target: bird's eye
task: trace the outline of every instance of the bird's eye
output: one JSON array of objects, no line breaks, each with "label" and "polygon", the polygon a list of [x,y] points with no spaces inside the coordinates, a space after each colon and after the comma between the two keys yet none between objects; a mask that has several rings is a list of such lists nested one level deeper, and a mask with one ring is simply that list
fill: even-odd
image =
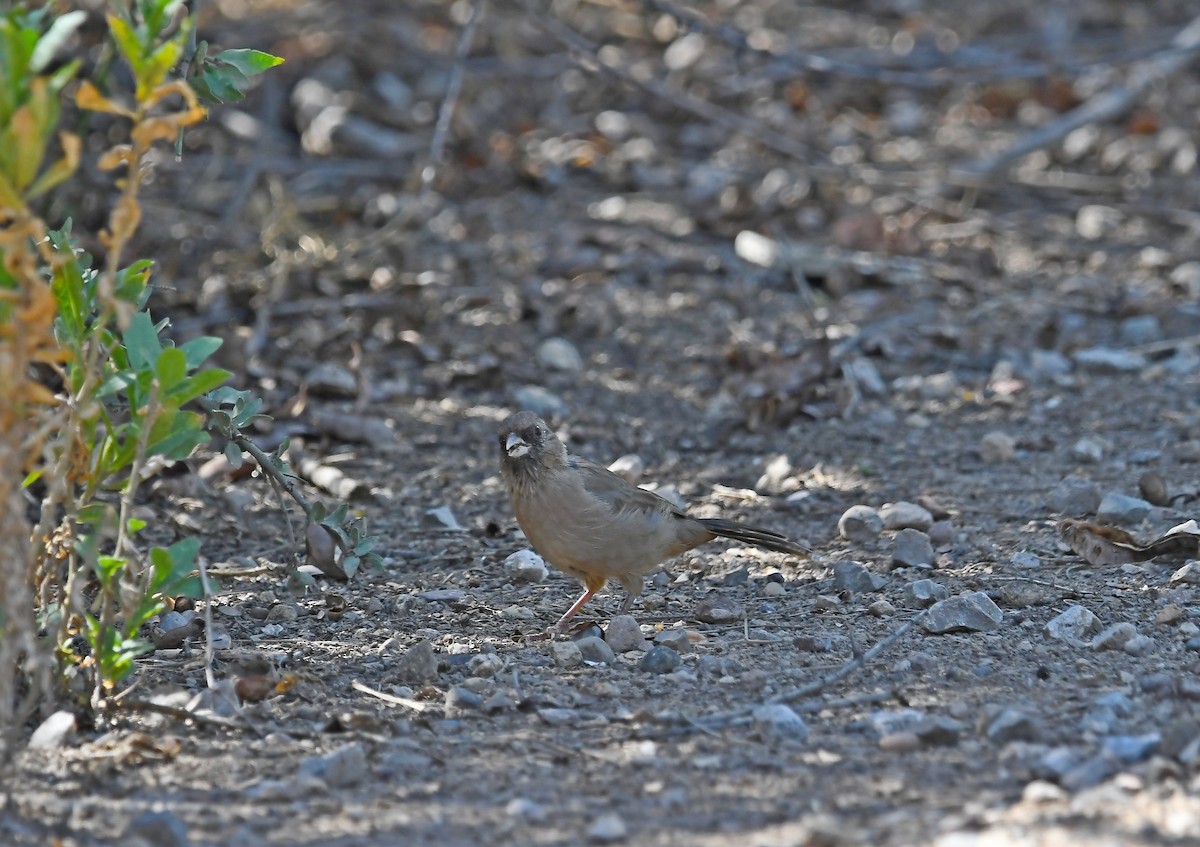
[{"label": "bird's eye", "polygon": [[539,437],[539,438],[545,435],[545,430],[540,426],[535,426],[534,431],[535,436]]}]

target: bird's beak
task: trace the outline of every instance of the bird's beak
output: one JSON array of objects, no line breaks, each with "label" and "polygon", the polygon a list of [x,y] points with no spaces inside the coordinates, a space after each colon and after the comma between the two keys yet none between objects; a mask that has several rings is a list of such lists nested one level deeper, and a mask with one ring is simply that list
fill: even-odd
[{"label": "bird's beak", "polygon": [[512,458],[517,458],[525,456],[529,452],[530,446],[515,432],[508,435],[505,442],[505,450],[508,456]]}]

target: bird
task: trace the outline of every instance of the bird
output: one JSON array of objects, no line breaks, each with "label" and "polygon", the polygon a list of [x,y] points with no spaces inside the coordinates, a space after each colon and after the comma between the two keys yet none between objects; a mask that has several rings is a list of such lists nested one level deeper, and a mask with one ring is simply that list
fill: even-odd
[{"label": "bird", "polygon": [[695,518],[657,494],[637,487],[601,465],[569,453],[552,429],[532,411],[521,411],[507,418],[499,428],[500,470],[517,522],[535,552],[556,568],[580,580],[585,592],[543,636],[565,635],[568,622],[610,579],[619,582],[627,593],[619,612],[627,614],[644,587],[643,576],[670,558],[721,536],[767,550],[795,555],[810,555],[810,549],[774,531],[722,518]]}]

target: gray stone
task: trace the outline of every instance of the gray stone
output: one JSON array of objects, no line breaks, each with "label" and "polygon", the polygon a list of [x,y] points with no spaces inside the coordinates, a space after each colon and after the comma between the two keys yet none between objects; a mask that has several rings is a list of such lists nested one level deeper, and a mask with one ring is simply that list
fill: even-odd
[{"label": "gray stone", "polygon": [[933,522],[933,516],[928,510],[917,504],[905,501],[899,501],[894,503],[885,504],[879,511],[879,515],[883,522],[884,528],[890,530],[915,529],[923,532],[928,530]]},{"label": "gray stone", "polygon": [[1101,626],[1099,619],[1088,609],[1080,605],[1073,605],[1047,623],[1044,628],[1043,633],[1046,637],[1077,645],[1081,644],[1090,636],[1099,630]]},{"label": "gray stone", "polygon": [[61,710],[53,713],[40,724],[30,737],[28,747],[32,749],[52,749],[62,746],[76,729],[76,716],[69,711]]},{"label": "gray stone", "polygon": [[459,713],[463,711],[478,709],[483,705],[483,697],[463,686],[452,686],[446,693],[444,700],[444,706],[448,715]]},{"label": "gray stone", "polygon": [[889,617],[895,614],[896,610],[892,603],[885,599],[881,599],[871,603],[868,607],[868,612],[878,618]]},{"label": "gray stone", "polygon": [[1093,481],[1081,476],[1071,475],[1059,482],[1049,495],[1048,504],[1051,510],[1060,514],[1079,516],[1094,513],[1100,505],[1101,495],[1099,488]]},{"label": "gray stone", "polygon": [[987,723],[986,735],[990,741],[1004,743],[1012,741],[1033,741],[1039,736],[1040,730],[1035,720],[1029,715],[1020,710],[1013,708],[1005,708]]},{"label": "gray stone", "polygon": [[628,454],[620,457],[608,466],[608,470],[616,474],[632,484],[638,484],[645,473],[645,463],[637,454]]},{"label": "gray stone", "polygon": [[681,663],[680,655],[668,647],[660,645],[655,645],[644,655],[639,663],[639,670],[646,673],[657,674],[669,673],[677,669]]},{"label": "gray stone", "polygon": [[947,599],[948,592],[945,586],[930,579],[920,579],[905,586],[904,593],[906,604],[912,606],[920,608],[926,608],[941,600]]},{"label": "gray stone", "polygon": [[1059,351],[1035,349],[1029,353],[1029,369],[1032,376],[1042,379],[1060,376],[1070,373],[1073,368],[1071,361]]},{"label": "gray stone", "polygon": [[518,407],[532,411],[542,418],[565,417],[569,412],[569,407],[562,399],[549,390],[537,385],[525,385],[517,388],[513,393],[513,399]]},{"label": "gray stone", "polygon": [[1148,501],[1115,492],[1110,492],[1104,496],[1097,511],[1096,517],[1097,523],[1120,526],[1127,526],[1136,525],[1149,516],[1152,506]]},{"label": "gray stone", "polygon": [[637,620],[632,615],[624,614],[615,616],[611,619],[605,632],[604,639],[615,653],[620,653],[645,649],[649,646],[643,637]]},{"label": "gray stone", "polygon": [[953,746],[957,744],[964,730],[963,724],[955,719],[940,715],[926,715],[910,728],[923,744],[935,746]]},{"label": "gray stone", "polygon": [[996,464],[1010,461],[1014,458],[1016,445],[1015,439],[1004,432],[992,431],[984,435],[979,441],[979,452],[983,461],[990,464]]},{"label": "gray stone", "polygon": [[1071,456],[1076,460],[1083,463],[1094,464],[1101,462],[1104,458],[1106,447],[1105,442],[1098,438],[1091,436],[1084,436],[1076,441],[1071,448]]},{"label": "gray stone", "polygon": [[1138,372],[1147,366],[1147,360],[1142,354],[1125,350],[1099,347],[1076,350],[1071,357],[1077,366],[1083,370],[1093,373],[1108,374]]},{"label": "gray stone", "polygon": [[146,845],[146,847],[188,847],[190,841],[186,824],[171,811],[149,811],[138,814],[130,823],[124,834],[123,843],[133,845]]},{"label": "gray stone", "polygon": [[902,529],[895,535],[892,559],[894,564],[898,566],[911,567],[931,567],[934,560],[934,552],[932,544],[928,535],[920,530],[912,529]]},{"label": "gray stone", "polygon": [[868,543],[878,537],[884,527],[882,519],[876,510],[863,504],[859,504],[850,507],[843,513],[838,522],[838,531],[841,537],[853,543],[861,544]]},{"label": "gray stone", "polygon": [[873,592],[879,589],[884,580],[881,576],[874,574],[858,563],[853,561],[841,561],[834,564],[834,586],[840,591],[847,591],[854,595],[858,595]]},{"label": "gray stone", "polygon": [[418,685],[430,683],[437,679],[438,669],[438,661],[430,641],[422,640],[408,649],[395,663],[394,670],[396,678],[403,683]]},{"label": "gray stone", "polygon": [[661,631],[655,638],[655,642],[680,654],[685,654],[693,652],[694,646],[687,630],[679,629]]},{"label": "gray stone", "polygon": [[1109,756],[1102,754],[1098,754],[1084,760],[1071,769],[1060,778],[1061,786],[1071,792],[1077,792],[1094,786],[1103,782],[1115,773],[1118,768],[1117,762]]},{"label": "gray stone", "polygon": [[1110,626],[1104,629],[1093,638],[1091,645],[1095,650],[1115,650],[1122,649],[1127,642],[1138,634],[1135,626],[1127,622],[1121,622]]},{"label": "gray stone", "polygon": [[963,630],[970,631],[991,631],[998,629],[1003,620],[1003,613],[984,592],[977,591],[960,595],[935,603],[929,610],[922,626],[928,633],[939,634]]},{"label": "gray stone", "polygon": [[367,759],[364,747],[359,743],[351,743],[329,753],[308,757],[301,762],[298,771],[301,777],[315,777],[331,788],[347,787],[360,783],[368,774]]},{"label": "gray stone", "polygon": [[543,366],[553,370],[575,373],[583,368],[583,359],[575,345],[567,339],[559,337],[555,337],[544,340],[537,348],[537,359]]},{"label": "gray stone", "polygon": [[1103,752],[1127,764],[1132,764],[1148,759],[1155,751],[1162,740],[1158,732],[1135,736],[1127,735],[1112,736],[1105,739],[1102,746]]},{"label": "gray stone", "polygon": [[952,522],[948,520],[937,520],[929,528],[927,532],[936,550],[947,550],[951,549],[955,541],[955,528]]},{"label": "gray stone", "polygon": [[1169,583],[1200,584],[1200,560],[1189,560],[1173,572],[1169,579]]},{"label": "gray stone", "polygon": [[615,653],[604,640],[596,636],[590,636],[574,641],[584,661],[612,665],[615,661]]},{"label": "gray stone", "polygon": [[756,707],[752,713],[752,719],[764,735],[771,738],[786,738],[799,741],[805,740],[810,732],[803,719],[789,705],[778,704],[766,704]]},{"label": "gray stone", "polygon": [[565,669],[575,668],[583,663],[583,655],[578,645],[572,641],[552,642],[550,646],[550,654],[556,666]]},{"label": "gray stone", "polygon": [[541,583],[548,575],[548,569],[543,558],[532,550],[524,549],[515,552],[507,557],[504,562],[504,568],[510,579],[518,583]]},{"label": "gray stone", "polygon": [[595,819],[587,829],[587,837],[590,841],[598,843],[610,843],[623,840],[627,834],[627,826],[621,816],[613,812],[609,812],[601,815]]},{"label": "gray stone", "polygon": [[698,603],[694,613],[696,619],[706,623],[728,623],[741,620],[744,614],[744,609],[742,605],[733,599],[717,594],[710,594]]},{"label": "gray stone", "polygon": [[1158,341],[1164,336],[1161,325],[1156,315],[1139,315],[1126,318],[1118,326],[1118,335],[1121,342],[1129,346],[1137,346]]},{"label": "gray stone", "polygon": [[1028,551],[1017,551],[1011,556],[1010,560],[1012,564],[1018,567],[1028,569],[1036,569],[1042,567],[1042,561],[1038,556]]},{"label": "gray stone", "polygon": [[1122,650],[1127,654],[1133,656],[1145,656],[1155,645],[1154,639],[1144,634],[1137,634],[1124,643]]}]

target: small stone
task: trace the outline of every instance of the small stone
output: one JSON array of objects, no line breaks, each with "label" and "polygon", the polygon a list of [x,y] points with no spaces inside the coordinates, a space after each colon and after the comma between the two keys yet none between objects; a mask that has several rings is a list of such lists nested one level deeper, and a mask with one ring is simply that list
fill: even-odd
[{"label": "small stone", "polygon": [[501,690],[496,692],[483,703],[483,710],[490,714],[503,711],[510,711],[517,708],[518,704],[513,694],[507,690]]},{"label": "small stone", "polygon": [[1154,621],[1156,625],[1172,625],[1177,623],[1184,617],[1184,610],[1179,604],[1171,603],[1158,610],[1156,613]]},{"label": "small stone", "polygon": [[874,616],[880,618],[893,616],[896,612],[895,607],[890,602],[885,599],[881,599],[871,603],[868,607],[868,612]]},{"label": "small stone", "polygon": [[688,631],[683,629],[674,629],[661,631],[655,638],[655,643],[668,648],[679,654],[685,654],[693,652],[694,646]]},{"label": "small stone", "polygon": [[616,658],[614,652],[605,641],[596,636],[590,636],[573,641],[581,654],[583,661],[608,665],[612,665]]},{"label": "small stone", "polygon": [[467,667],[473,678],[487,679],[493,677],[504,669],[505,661],[501,656],[494,653],[483,653],[470,658]]},{"label": "small stone", "polygon": [[1114,233],[1120,224],[1122,219],[1121,213],[1113,207],[1096,204],[1088,204],[1080,207],[1076,214],[1075,231],[1083,238],[1093,241],[1097,241]]},{"label": "small stone", "polygon": [[782,582],[770,581],[763,586],[762,594],[767,597],[783,597],[786,593],[786,589]]},{"label": "small stone", "polygon": [[583,369],[583,359],[575,345],[567,339],[559,337],[554,337],[545,340],[537,347],[537,359],[543,366],[553,370],[575,373]]},{"label": "small stone", "polygon": [[994,592],[994,597],[999,603],[1012,608],[1019,609],[1048,603],[1053,599],[1057,599],[1057,594],[1052,598],[1043,587],[1035,583],[1019,580],[1015,580],[1000,584]]},{"label": "small stone", "polygon": [[191,843],[188,834],[187,826],[180,818],[170,811],[144,811],[133,818],[125,832],[121,843],[133,845],[146,845],[150,847],[187,847]]},{"label": "small stone", "polygon": [[799,651],[813,653],[823,653],[830,652],[833,648],[833,642],[831,638],[827,637],[821,637],[810,635],[797,635],[793,640],[793,646]]},{"label": "small stone", "polygon": [[936,550],[949,550],[954,545],[956,532],[953,523],[948,520],[936,520],[930,527],[927,532]]},{"label": "small stone", "polygon": [[432,644],[429,640],[422,640],[408,649],[405,653],[396,663],[394,669],[396,678],[401,682],[409,684],[418,685],[430,683],[437,679],[438,669],[438,663]]},{"label": "small stone", "polygon": [[885,504],[879,511],[879,515],[883,522],[884,528],[890,530],[913,529],[923,531],[927,531],[933,523],[933,516],[928,510],[917,504],[905,501],[899,501],[894,503]]},{"label": "small stone", "polygon": [[1129,526],[1136,525],[1149,516],[1152,506],[1148,501],[1114,492],[1110,492],[1104,496],[1099,506],[1096,516],[1097,523],[1119,526]]},{"label": "small stone", "polygon": [[33,733],[28,742],[28,747],[32,749],[53,749],[63,745],[76,728],[76,716],[69,711],[61,710],[53,713],[42,722]]},{"label": "small stone", "polygon": [[934,559],[934,550],[928,535],[921,531],[914,529],[904,529],[899,531],[895,537],[892,558],[893,564],[897,566],[925,568],[931,567]]},{"label": "small stone", "polygon": [[710,594],[700,601],[696,608],[694,615],[696,619],[706,623],[726,623],[741,620],[744,613],[742,605],[733,599],[717,594]]},{"label": "small stone", "polygon": [[879,748],[886,752],[901,753],[914,751],[921,746],[920,739],[915,732],[907,731],[899,731],[880,736],[878,743]]},{"label": "small stone", "polygon": [[1115,773],[1117,769],[1117,763],[1110,757],[1102,754],[1098,754],[1083,761],[1071,769],[1060,778],[1060,785],[1069,791],[1076,792],[1095,786],[1103,782]]},{"label": "small stone", "polygon": [[1169,579],[1169,583],[1200,584],[1200,561],[1196,560],[1190,560],[1173,572]]},{"label": "small stone", "polygon": [[1125,653],[1132,656],[1145,656],[1155,645],[1153,638],[1143,634],[1137,634],[1124,643],[1122,648]]},{"label": "small stone", "polygon": [[1003,620],[1003,613],[995,604],[986,593],[977,591],[960,595],[935,603],[929,610],[923,624],[925,631],[935,634],[940,634],[962,630],[973,631],[992,631],[998,628]]},{"label": "small stone", "polygon": [[299,616],[299,610],[291,604],[281,603],[272,607],[269,611],[266,620],[276,622],[291,622],[297,620]]},{"label": "small stone", "polygon": [[500,610],[499,615],[506,620],[525,621],[536,619],[536,614],[533,609],[525,605],[513,604]]},{"label": "small stone", "polygon": [[1092,481],[1083,477],[1072,475],[1061,480],[1048,497],[1048,504],[1051,510],[1060,514],[1078,516],[1094,513],[1099,506],[1101,498],[1099,487]]},{"label": "small stone", "polygon": [[1091,642],[1092,648],[1100,651],[1122,649],[1129,640],[1137,635],[1136,627],[1129,623],[1123,622],[1109,626],[1096,635]]},{"label": "small stone", "polygon": [[841,600],[837,596],[824,595],[818,595],[814,602],[814,609],[819,612],[825,612],[837,610],[842,606]]},{"label": "small stone", "polygon": [[608,466],[608,470],[635,485],[640,482],[645,472],[645,462],[637,454],[628,454],[620,457]]},{"label": "small stone", "polygon": [[941,584],[929,579],[921,579],[906,585],[904,591],[904,596],[907,605],[920,608],[927,608],[935,603],[948,597],[948,590]]},{"label": "small stone", "polygon": [[1012,556],[1010,560],[1014,566],[1027,569],[1039,569],[1042,565],[1042,561],[1037,555],[1027,551],[1017,551]]},{"label": "small stone", "polygon": [[1106,446],[1102,440],[1091,436],[1086,436],[1079,439],[1072,445],[1071,456],[1079,462],[1091,464],[1099,463],[1104,457]]},{"label": "small stone", "polygon": [[1167,506],[1170,502],[1170,492],[1166,481],[1160,473],[1153,471],[1147,471],[1140,476],[1138,482],[1139,492],[1146,501],[1156,506]]},{"label": "small stone", "polygon": [[1043,633],[1046,637],[1074,644],[1081,644],[1088,637],[1099,630],[1101,626],[1099,619],[1087,608],[1076,604],[1061,613],[1047,623],[1044,628]]},{"label": "small stone", "polygon": [[648,643],[643,637],[637,620],[631,615],[625,614],[616,616],[611,619],[605,632],[604,639],[612,650],[616,653],[622,653],[634,650],[642,650],[647,649]]},{"label": "small stone", "polygon": [[300,763],[298,771],[300,776],[317,778],[330,788],[338,788],[356,785],[368,775],[368,769],[366,753],[362,744],[351,743],[329,753],[306,758]]},{"label": "small stone", "polygon": [[572,641],[565,641],[561,642],[551,642],[550,647],[551,657],[558,668],[569,669],[579,666],[583,661],[583,655],[578,645]]},{"label": "small stone", "polygon": [[516,389],[513,393],[513,399],[518,407],[532,411],[541,418],[565,417],[569,412],[569,407],[562,399],[549,390],[537,385],[525,385]]},{"label": "small stone", "polygon": [[1015,708],[1005,708],[987,723],[986,735],[992,742],[1003,743],[1014,741],[1035,741],[1039,734],[1039,728],[1033,718],[1027,714]]},{"label": "small stone", "polygon": [[510,579],[517,583],[540,583],[548,577],[548,569],[543,558],[532,550],[524,549],[513,553],[504,560],[504,568]]},{"label": "small stone", "polygon": [[[196,616],[195,610],[188,610],[184,612],[171,611],[162,615],[160,622],[160,628],[164,634],[176,629],[180,629],[189,625]],[[222,606],[221,610],[237,608]]]},{"label": "small stone", "polygon": [[521,797],[510,800],[505,807],[505,813],[511,817],[527,820],[536,823],[544,821],[548,814],[543,806],[528,798]]},{"label": "small stone", "polygon": [[444,702],[445,709],[448,715],[468,710],[479,709],[483,704],[483,697],[463,686],[452,686],[445,695]]},{"label": "small stone", "polygon": [[983,461],[990,464],[1006,463],[1014,458],[1016,445],[1015,439],[1007,434],[999,431],[993,431],[984,435],[979,442],[979,452]]},{"label": "small stone", "polygon": [[467,592],[463,589],[457,588],[449,588],[445,589],[435,589],[419,592],[416,596],[420,599],[432,603],[441,603],[452,604],[459,603],[465,600],[467,596]]},{"label": "small stone", "polygon": [[1091,373],[1104,374],[1130,373],[1139,371],[1146,367],[1147,361],[1144,355],[1132,351],[1099,347],[1076,350],[1071,356],[1076,365],[1083,370]]},{"label": "small stone", "polygon": [[793,478],[793,468],[787,456],[782,454],[770,460],[754,486],[755,491],[763,495],[772,496],[788,493],[796,487]]},{"label": "small stone", "polygon": [[964,730],[963,724],[952,718],[940,715],[926,715],[914,724],[913,730],[923,744],[931,746],[956,746]]},{"label": "small stone", "polygon": [[853,595],[857,595],[874,592],[880,588],[884,580],[881,576],[872,573],[859,563],[852,561],[841,561],[834,564],[834,586],[839,591],[845,591]]},{"label": "small stone", "polygon": [[605,813],[596,818],[587,829],[587,836],[590,841],[601,843],[610,843],[625,839],[627,832],[627,827],[623,819],[617,813]]},{"label": "small stone", "polygon": [[1130,346],[1137,346],[1159,341],[1163,336],[1162,327],[1156,315],[1135,315],[1122,320],[1118,328],[1118,336],[1123,345]]},{"label": "small stone", "polygon": [[657,674],[664,674],[669,673],[677,669],[681,663],[680,655],[668,647],[660,645],[655,645],[644,655],[639,663],[639,670],[646,673]]},{"label": "small stone", "polygon": [[841,537],[853,543],[864,544],[876,539],[883,530],[883,522],[878,512],[870,506],[859,504],[850,507],[843,513],[838,522],[838,531]]},{"label": "small stone", "polygon": [[787,738],[802,741],[808,737],[809,730],[802,718],[789,705],[778,704],[766,704],[756,707],[752,714],[752,718],[764,735],[776,738]]},{"label": "small stone", "polygon": [[1158,732],[1135,736],[1127,735],[1110,736],[1104,740],[1102,747],[1103,752],[1127,764],[1133,764],[1143,761],[1151,756],[1158,747],[1162,739]]}]

